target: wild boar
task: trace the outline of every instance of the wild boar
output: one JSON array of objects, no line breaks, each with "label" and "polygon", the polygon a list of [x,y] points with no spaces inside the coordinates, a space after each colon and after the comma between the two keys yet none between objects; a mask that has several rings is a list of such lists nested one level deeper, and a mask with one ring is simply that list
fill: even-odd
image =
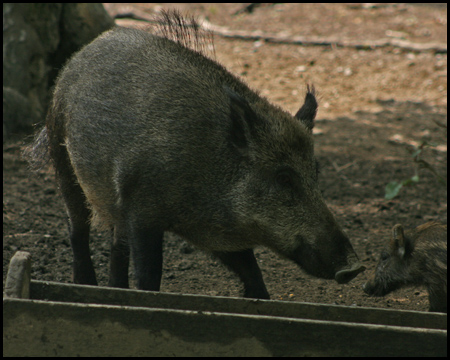
[{"label": "wild boar", "polygon": [[324,202],[318,186],[318,169],[312,132],[318,105],[313,87],[308,86],[304,104],[294,116],[272,104],[214,60],[184,44],[185,37],[198,36],[198,25],[174,12],[164,14],[172,38],[141,30],[118,27],[106,32],[73,56],[58,76],[45,126],[28,152],[33,162],[45,159],[47,152],[52,160],[69,219],[70,237],[74,255],[73,278],[75,283],[96,284],[96,278],[89,251],[89,234],[91,221],[113,230],[114,235],[111,249],[110,286],[128,287],[129,248],[133,257],[137,288],[159,291],[161,282],[163,233],[168,230],[178,234],[200,248],[213,254],[240,277],[245,286],[244,297],[270,298],[252,249],[258,245],[263,245],[294,261],[310,274],[324,278],[335,279],[340,283],[348,282],[363,270],[349,240]]}]

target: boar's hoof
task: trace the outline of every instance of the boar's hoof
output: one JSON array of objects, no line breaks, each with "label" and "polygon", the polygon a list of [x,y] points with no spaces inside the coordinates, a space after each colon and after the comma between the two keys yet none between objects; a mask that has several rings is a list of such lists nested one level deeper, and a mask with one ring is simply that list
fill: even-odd
[{"label": "boar's hoof", "polygon": [[338,271],[335,275],[335,280],[339,283],[341,284],[346,283],[350,281],[354,278],[360,273],[364,271],[367,268],[359,263],[355,263],[350,269],[346,269]]}]

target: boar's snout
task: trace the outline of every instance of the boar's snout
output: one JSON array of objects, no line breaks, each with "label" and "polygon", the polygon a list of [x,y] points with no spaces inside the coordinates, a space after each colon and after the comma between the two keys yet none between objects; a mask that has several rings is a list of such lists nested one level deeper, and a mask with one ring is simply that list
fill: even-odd
[{"label": "boar's snout", "polygon": [[349,242],[348,241],[347,246],[351,246],[346,250],[348,251],[347,261],[347,265],[335,272],[335,280],[340,284],[347,283],[357,276],[361,272],[365,271],[366,267],[361,264],[357,256]]},{"label": "boar's snout", "polygon": [[314,202],[319,207],[315,209],[316,219],[312,220],[312,224],[302,225],[302,232],[296,237],[296,248],[292,257],[305,271],[314,276],[327,279],[334,279],[340,284],[346,283],[350,281],[366,269],[359,261],[358,257],[352,246],[348,237],[336,222],[335,218],[321,198],[317,197]]},{"label": "boar's snout", "polygon": [[350,281],[366,269],[365,266],[361,265],[356,254],[353,249],[348,238],[341,232],[337,232],[334,237],[328,237],[324,236],[319,238],[313,243],[305,241],[303,237],[298,238],[300,244],[293,253],[290,258],[298,264],[308,273],[319,278],[334,279],[341,284],[346,283]]},{"label": "boar's snout", "polygon": [[356,262],[352,264],[350,268],[341,270],[336,273],[335,275],[335,279],[339,284],[347,283],[357,276],[361,272],[365,271],[366,267],[362,265],[358,262]]}]

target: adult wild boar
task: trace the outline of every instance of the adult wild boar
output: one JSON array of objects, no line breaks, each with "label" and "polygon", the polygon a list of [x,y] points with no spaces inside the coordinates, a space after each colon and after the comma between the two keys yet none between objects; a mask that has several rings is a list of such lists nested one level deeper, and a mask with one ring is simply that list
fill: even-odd
[{"label": "adult wild boar", "polygon": [[349,241],[324,202],[318,187],[318,173],[313,144],[312,130],[318,105],[313,87],[309,87],[302,107],[294,116],[273,105],[211,58],[183,44],[199,35],[198,26],[175,13],[165,13],[166,35],[158,36],[146,31],[117,27],[103,34],[72,57],[58,76],[45,126],[29,152],[36,163],[45,158],[47,149],[54,166],[69,218],[70,238],[74,254],[73,279],[75,283],[96,284],[96,278],[89,251],[90,220],[113,230],[110,273],[110,286],[128,287],[129,248],[133,257],[137,288],[145,290],[160,290],[163,231],[171,231],[182,236],[200,248],[212,253],[240,277],[245,286],[244,297],[270,298],[252,250],[256,245],[263,245],[294,261],[310,274],[324,278],[335,279],[340,283],[348,282],[363,270]]}]

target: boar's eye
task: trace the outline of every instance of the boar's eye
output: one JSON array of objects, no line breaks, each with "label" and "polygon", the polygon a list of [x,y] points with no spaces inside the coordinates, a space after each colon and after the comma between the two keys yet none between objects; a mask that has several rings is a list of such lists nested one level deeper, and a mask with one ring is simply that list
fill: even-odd
[{"label": "boar's eye", "polygon": [[389,259],[390,258],[390,254],[388,252],[384,251],[382,251],[380,256],[380,260],[383,261],[385,261]]},{"label": "boar's eye", "polygon": [[284,187],[291,187],[293,184],[293,180],[291,174],[287,171],[281,171],[277,173],[276,178],[277,183]]}]

